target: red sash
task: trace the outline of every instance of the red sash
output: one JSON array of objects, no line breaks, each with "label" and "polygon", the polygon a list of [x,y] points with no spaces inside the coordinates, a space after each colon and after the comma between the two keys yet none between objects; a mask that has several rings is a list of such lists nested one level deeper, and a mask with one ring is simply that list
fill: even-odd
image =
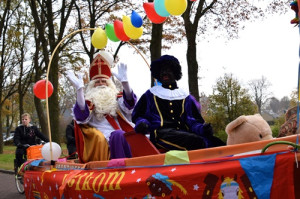
[{"label": "red sash", "polygon": [[118,113],[117,118],[117,119],[120,125],[120,127],[117,123],[113,117],[109,115],[106,115],[105,117],[107,120],[115,130],[122,130],[126,132],[130,132],[133,131],[133,128],[126,120],[121,114],[118,110],[117,115]]}]

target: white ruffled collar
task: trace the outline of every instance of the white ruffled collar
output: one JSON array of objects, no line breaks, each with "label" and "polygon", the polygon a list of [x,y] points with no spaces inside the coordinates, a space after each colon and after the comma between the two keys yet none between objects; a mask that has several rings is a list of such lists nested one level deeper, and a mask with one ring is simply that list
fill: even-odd
[{"label": "white ruffled collar", "polygon": [[181,100],[186,98],[189,94],[185,91],[184,90],[179,88],[172,90],[164,88],[161,86],[153,86],[153,87],[149,89],[152,94],[160,98],[167,100]]}]

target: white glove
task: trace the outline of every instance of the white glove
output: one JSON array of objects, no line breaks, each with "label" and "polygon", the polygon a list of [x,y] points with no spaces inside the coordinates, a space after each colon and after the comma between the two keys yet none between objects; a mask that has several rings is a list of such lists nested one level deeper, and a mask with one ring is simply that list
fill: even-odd
[{"label": "white glove", "polygon": [[112,72],[113,75],[121,82],[128,82],[127,73],[127,65],[124,63],[119,63],[117,67],[118,67],[118,73]]},{"label": "white glove", "polygon": [[78,74],[78,79],[72,71],[69,70],[67,71],[66,72],[67,75],[66,76],[76,89],[76,90],[80,90],[79,89],[84,87],[83,76],[83,74],[82,73]]}]

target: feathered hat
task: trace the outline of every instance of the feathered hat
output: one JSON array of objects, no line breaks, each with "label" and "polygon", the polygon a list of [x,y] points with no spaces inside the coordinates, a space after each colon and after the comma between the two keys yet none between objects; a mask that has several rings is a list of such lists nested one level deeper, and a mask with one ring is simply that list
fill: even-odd
[{"label": "feathered hat", "polygon": [[175,80],[180,80],[182,76],[181,66],[178,60],[178,59],[173,56],[169,55],[164,55],[159,58],[159,59],[152,61],[150,71],[151,69],[151,73],[154,78],[159,80],[160,82],[160,72],[163,66],[169,66],[171,70],[172,70],[175,77]]},{"label": "feathered hat", "polygon": [[90,73],[90,80],[93,80],[99,78],[105,78],[107,79],[111,77],[111,68],[113,64],[113,60],[114,60],[111,54],[104,51],[101,51],[95,55],[93,60],[90,66],[89,75]]}]

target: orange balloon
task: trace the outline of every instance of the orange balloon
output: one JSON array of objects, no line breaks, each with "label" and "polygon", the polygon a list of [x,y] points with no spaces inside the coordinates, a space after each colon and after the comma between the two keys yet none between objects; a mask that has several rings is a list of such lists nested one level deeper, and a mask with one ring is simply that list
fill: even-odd
[{"label": "orange balloon", "polygon": [[154,3],[143,3],[143,6],[147,16],[152,23],[159,24],[163,23],[167,18],[168,17],[163,17],[157,14],[154,7]]},{"label": "orange balloon", "polygon": [[[40,99],[46,99],[46,80],[38,80],[40,81],[36,82],[33,88],[33,91],[36,97]],[[48,82],[48,97],[50,97],[52,95],[53,91],[53,86],[51,82],[49,80]]]},{"label": "orange balloon", "polygon": [[120,20],[115,20],[114,23],[114,27],[115,33],[118,39],[120,39],[122,41],[128,41],[130,39],[125,33],[123,26],[123,22],[119,21]]}]

